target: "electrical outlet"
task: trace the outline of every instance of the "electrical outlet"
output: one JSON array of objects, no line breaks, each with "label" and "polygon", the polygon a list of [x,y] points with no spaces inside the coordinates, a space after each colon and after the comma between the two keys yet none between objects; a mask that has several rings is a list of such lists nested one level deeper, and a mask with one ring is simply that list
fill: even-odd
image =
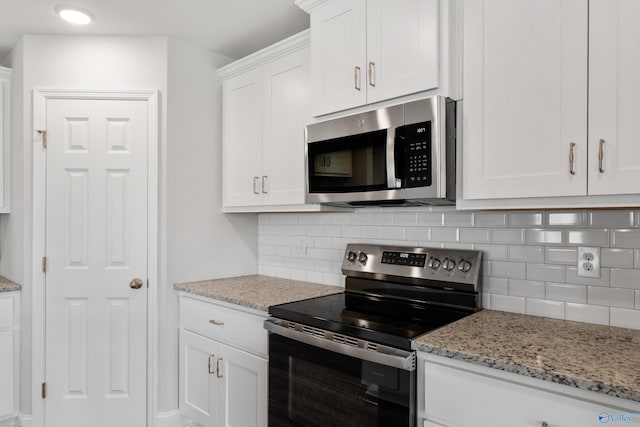
[{"label": "electrical outlet", "polygon": [[596,247],[578,247],[577,266],[577,274],[579,277],[596,278],[600,278],[600,248]]}]

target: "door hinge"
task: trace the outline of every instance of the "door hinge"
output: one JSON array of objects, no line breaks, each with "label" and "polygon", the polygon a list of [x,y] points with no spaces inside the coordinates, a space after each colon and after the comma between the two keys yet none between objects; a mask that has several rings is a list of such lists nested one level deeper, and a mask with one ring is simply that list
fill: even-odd
[{"label": "door hinge", "polygon": [[42,383],[42,398],[45,399],[46,397],[46,383]]},{"label": "door hinge", "polygon": [[42,258],[42,272],[45,273],[46,273],[47,269],[47,258],[46,256]]},{"label": "door hinge", "polygon": [[43,148],[47,149],[47,130],[40,129],[35,131],[41,135],[42,135],[42,142]]}]

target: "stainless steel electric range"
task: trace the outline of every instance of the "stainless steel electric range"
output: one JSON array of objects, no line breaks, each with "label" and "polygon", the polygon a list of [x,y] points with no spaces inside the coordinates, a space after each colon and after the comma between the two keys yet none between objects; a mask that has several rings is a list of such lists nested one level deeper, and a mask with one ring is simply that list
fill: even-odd
[{"label": "stainless steel electric range", "polygon": [[346,249],[341,271],[346,275],[346,288],[342,293],[273,306],[268,311],[273,317],[264,322],[269,333],[269,427],[307,426],[312,427],[414,427],[416,422],[416,373],[415,352],[411,350],[411,341],[418,336],[472,314],[480,309],[481,251],[350,244]]}]

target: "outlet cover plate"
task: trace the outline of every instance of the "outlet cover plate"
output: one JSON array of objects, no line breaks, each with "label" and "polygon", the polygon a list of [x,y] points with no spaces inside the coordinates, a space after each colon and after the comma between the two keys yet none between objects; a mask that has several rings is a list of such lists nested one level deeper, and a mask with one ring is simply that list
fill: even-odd
[{"label": "outlet cover plate", "polygon": [[594,278],[600,278],[601,273],[600,270],[600,247],[578,247],[577,266],[577,274],[579,277]]}]

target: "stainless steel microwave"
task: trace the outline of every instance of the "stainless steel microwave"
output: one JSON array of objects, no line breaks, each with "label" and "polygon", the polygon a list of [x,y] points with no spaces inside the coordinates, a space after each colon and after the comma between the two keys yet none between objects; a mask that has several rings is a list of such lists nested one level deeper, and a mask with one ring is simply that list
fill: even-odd
[{"label": "stainless steel microwave", "polygon": [[337,206],[438,205],[455,203],[456,127],[456,102],[446,97],[438,96],[430,98],[318,123],[306,126],[306,169],[307,185],[306,202],[328,204]]}]

